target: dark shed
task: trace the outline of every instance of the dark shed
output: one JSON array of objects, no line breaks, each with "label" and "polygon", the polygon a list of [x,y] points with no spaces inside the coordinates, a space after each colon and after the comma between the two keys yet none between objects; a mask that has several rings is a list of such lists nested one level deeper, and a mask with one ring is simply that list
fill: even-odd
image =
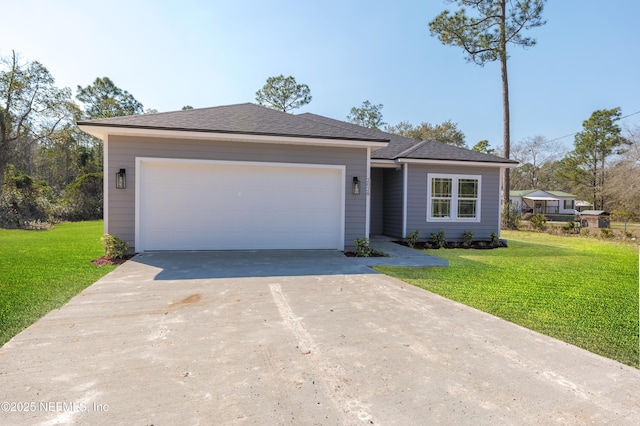
[{"label": "dark shed", "polygon": [[585,210],[580,213],[580,224],[583,229],[588,227],[595,228],[610,228],[610,215],[608,212],[601,210]]}]

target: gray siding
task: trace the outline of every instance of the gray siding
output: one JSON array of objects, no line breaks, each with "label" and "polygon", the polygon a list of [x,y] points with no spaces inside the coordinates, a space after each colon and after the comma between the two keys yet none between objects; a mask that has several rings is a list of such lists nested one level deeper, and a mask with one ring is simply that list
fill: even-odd
[{"label": "gray siding", "polygon": [[[106,173],[109,187],[108,204],[104,210],[108,228],[106,232],[115,235],[129,242],[134,250],[135,230],[135,165],[136,157],[269,162],[342,165],[346,165],[345,194],[345,246],[352,246],[354,238],[365,238],[366,198],[364,191],[359,195],[352,195],[352,177],[357,175],[363,183],[366,177],[367,159],[367,149],[326,147],[222,141],[218,141],[110,136],[107,143],[108,169]],[[124,191],[115,189],[115,173],[121,168],[126,168],[127,187]]]},{"label": "gray siding", "polygon": [[371,184],[370,215],[370,235],[382,235],[384,230],[383,223],[384,190],[383,184],[384,182],[384,170],[379,168],[373,168],[371,171]]},{"label": "gray siding", "polygon": [[388,236],[402,239],[403,235],[403,170],[389,169],[384,169],[384,181],[383,185],[384,191],[383,226],[383,233]]},{"label": "gray siding", "polygon": [[[409,164],[408,184],[407,233],[419,229],[421,239],[428,239],[430,234],[436,232],[440,229],[444,229],[446,240],[455,241],[462,241],[464,231],[470,230],[474,232],[474,239],[487,240],[492,232],[498,232],[499,222],[499,208],[500,172],[499,168],[425,165]],[[481,198],[481,222],[477,223],[463,222],[427,222],[427,173],[482,175]]]}]

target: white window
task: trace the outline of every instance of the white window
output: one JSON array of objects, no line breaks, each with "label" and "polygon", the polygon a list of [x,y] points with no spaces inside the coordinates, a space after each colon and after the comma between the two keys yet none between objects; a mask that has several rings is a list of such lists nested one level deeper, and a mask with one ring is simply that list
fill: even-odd
[{"label": "white window", "polygon": [[427,177],[427,222],[480,222],[480,210],[481,176],[477,175],[453,175],[429,173]]}]

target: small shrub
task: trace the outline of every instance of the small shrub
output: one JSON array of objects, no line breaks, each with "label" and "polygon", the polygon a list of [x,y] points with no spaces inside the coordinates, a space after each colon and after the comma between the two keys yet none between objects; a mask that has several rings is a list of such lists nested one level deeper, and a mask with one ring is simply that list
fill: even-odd
[{"label": "small shrub", "polygon": [[445,246],[447,242],[443,229],[441,229],[436,233],[430,233],[430,238],[432,243],[439,248],[441,248]]},{"label": "small shrub", "polygon": [[464,247],[470,247],[473,242],[474,236],[474,232],[470,230],[468,230],[463,232],[463,243]]},{"label": "small shrub", "polygon": [[500,243],[499,238],[497,232],[492,232],[490,235],[490,243],[492,247],[496,247],[499,246]]},{"label": "small shrub", "polygon": [[534,216],[533,213],[527,212],[522,215],[522,220],[526,221],[530,221],[530,219]]},{"label": "small shrub", "polygon": [[11,164],[7,164],[4,176],[4,183],[0,192],[0,226],[8,228],[21,228],[30,229],[33,224],[53,222],[54,204],[55,198],[51,189],[44,181],[35,181],[28,175],[20,171]]},{"label": "small shrub", "polygon": [[533,224],[535,229],[539,230],[543,230],[545,228],[546,222],[546,218],[544,215],[540,214],[535,214],[537,215],[532,216],[530,220],[529,221]]},{"label": "small shrub", "polygon": [[129,243],[124,241],[118,237],[108,234],[104,234],[100,240],[105,246],[105,257],[112,260],[122,258],[126,255],[129,247]]},{"label": "small shrub", "polygon": [[589,229],[585,228],[581,228],[580,233],[581,236],[588,237],[590,236],[590,232]]},{"label": "small shrub", "polygon": [[413,231],[407,235],[406,240],[407,245],[411,248],[415,248],[413,247],[418,243],[420,230],[415,230]]},{"label": "small shrub", "polygon": [[517,230],[523,217],[521,212],[519,206],[510,202],[502,212],[502,221],[503,225],[506,229]]},{"label": "small shrub", "polygon": [[377,250],[370,247],[370,241],[366,237],[362,239],[355,239],[354,242],[356,246],[356,250],[355,253],[356,257],[388,257],[388,254],[380,250]]},{"label": "small shrub", "polygon": [[562,230],[567,233],[575,233],[576,226],[574,221],[569,221],[562,226]]},{"label": "small shrub", "polygon": [[604,228],[600,229],[600,235],[602,238],[607,239],[612,238],[614,235],[614,233],[612,229],[608,228]]},{"label": "small shrub", "polygon": [[356,246],[356,257],[368,257],[372,256],[373,252],[372,248],[370,246],[369,240],[368,238],[365,238],[361,239],[355,239],[354,242]]}]

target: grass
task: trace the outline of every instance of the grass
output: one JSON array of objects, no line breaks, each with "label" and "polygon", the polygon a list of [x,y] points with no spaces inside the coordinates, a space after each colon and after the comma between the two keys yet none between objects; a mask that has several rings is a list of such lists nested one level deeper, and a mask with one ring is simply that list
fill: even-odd
[{"label": "grass", "polygon": [[103,221],[98,221],[87,222],[63,223],[48,231],[33,231],[0,229],[0,346],[5,343],[18,333],[51,310],[60,307],[74,296],[114,268],[113,266],[96,267],[90,261],[103,255],[104,250],[99,240],[103,232]]},{"label": "grass", "polygon": [[451,262],[449,268],[413,268],[379,267],[379,271],[396,277],[417,286],[539,332],[548,335],[634,367],[639,368],[639,276],[638,249],[636,245],[518,231],[503,231],[503,237],[509,240],[509,247],[495,250],[428,250],[432,253]]}]

